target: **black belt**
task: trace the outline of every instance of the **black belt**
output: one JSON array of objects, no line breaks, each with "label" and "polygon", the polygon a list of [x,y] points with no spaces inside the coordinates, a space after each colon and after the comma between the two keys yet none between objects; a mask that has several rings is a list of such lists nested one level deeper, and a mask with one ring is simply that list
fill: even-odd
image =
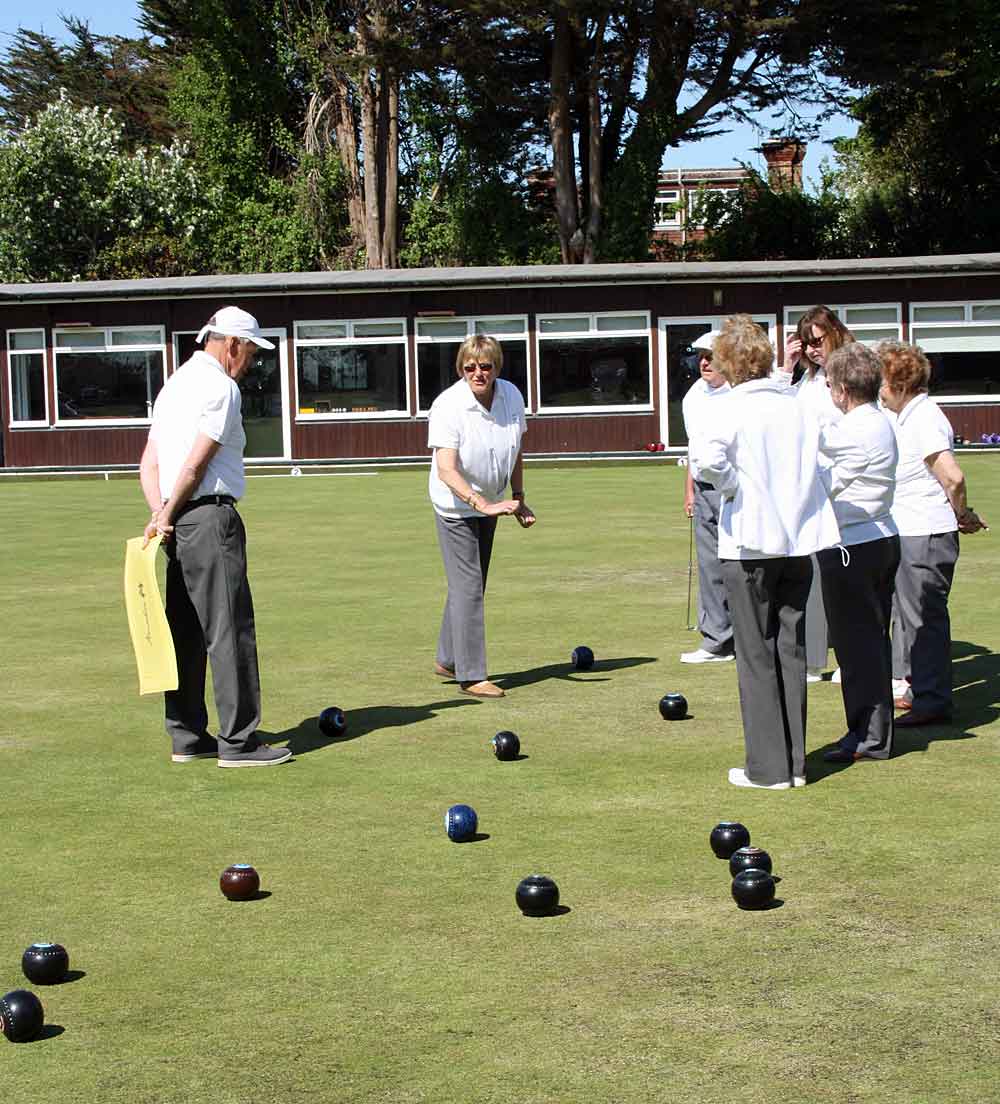
[{"label": "black belt", "polygon": [[175,520],[190,510],[203,506],[210,505],[214,505],[218,506],[223,505],[235,506],[237,501],[233,496],[226,494],[211,494],[188,500],[180,509],[175,516]]}]

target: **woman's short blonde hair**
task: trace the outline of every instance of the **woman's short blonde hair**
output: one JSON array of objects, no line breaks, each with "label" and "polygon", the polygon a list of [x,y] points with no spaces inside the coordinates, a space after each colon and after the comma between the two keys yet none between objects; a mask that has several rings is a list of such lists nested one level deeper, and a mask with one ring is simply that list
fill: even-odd
[{"label": "woman's short blonde hair", "polygon": [[877,350],[882,366],[882,380],[891,391],[912,395],[928,390],[931,373],[931,365],[922,350],[916,346],[894,341],[884,341],[878,346]]},{"label": "woman's short blonde hair", "polygon": [[459,376],[463,375],[464,365],[472,359],[478,362],[489,361],[492,365],[497,375],[501,374],[503,357],[501,345],[495,338],[480,334],[468,336],[459,348],[456,357],[456,371]]},{"label": "woman's short blonde hair", "polygon": [[881,379],[881,364],[879,356],[865,345],[855,341],[842,346],[834,351],[828,358],[825,368],[827,380],[831,387],[839,385],[852,400],[861,403],[871,403],[877,400]]},{"label": "woman's short blonde hair", "polygon": [[722,373],[733,387],[753,379],[767,378],[771,374],[773,365],[773,350],[766,333],[748,314],[737,314],[726,319],[713,347],[713,366]]}]

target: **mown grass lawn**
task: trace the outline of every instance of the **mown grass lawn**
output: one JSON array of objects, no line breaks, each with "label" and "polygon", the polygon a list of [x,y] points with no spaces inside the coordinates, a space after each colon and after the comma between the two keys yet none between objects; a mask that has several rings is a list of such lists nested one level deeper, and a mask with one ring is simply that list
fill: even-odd
[{"label": "mown grass lawn", "polygon": [[[681,667],[676,658],[698,640],[685,629],[688,541],[678,467],[529,467],[526,484],[540,523],[529,533],[505,524],[498,536],[488,594],[490,672],[510,693],[497,704],[465,699],[431,672],[444,586],[423,471],[252,479],[245,503],[265,697],[265,729],[297,751],[295,763],[269,771],[219,771],[210,760],[172,766],[158,698],[139,698],[121,596],[123,543],[146,519],[134,481],[20,482],[0,485],[4,581],[0,596],[4,691],[0,738],[3,846],[0,991],[22,986],[20,954],[34,939],[63,942],[80,977],[41,992],[51,1030],[36,1044],[0,1046],[5,1101],[178,1104],[625,1102],[983,1102],[996,1099],[1000,1075],[996,840],[1000,683],[996,534],[964,539],[952,600],[956,725],[898,736],[893,760],[831,769],[820,752],[843,733],[839,688],[828,683],[809,689],[809,787],[780,793],[733,790],[725,770],[743,761],[733,666]],[[732,903],[726,866],[711,855],[707,834],[719,819],[742,819],[775,860],[781,908],[745,914]],[[535,870],[555,877],[569,912],[546,919],[524,919],[513,904],[517,880]],[[993,457],[962,457],[976,509],[1000,526],[1000,472]],[[237,860],[255,864],[269,897],[239,906],[219,895],[218,872]],[[459,800],[477,808],[484,841],[455,846],[443,834],[443,810]],[[334,744],[320,737],[314,718],[329,703],[347,710],[351,738]],[[499,764],[486,745],[498,728],[518,731],[526,759]],[[694,719],[665,724],[655,706],[669,688],[686,693]],[[589,643],[600,661],[587,675],[570,671],[569,652]]]}]

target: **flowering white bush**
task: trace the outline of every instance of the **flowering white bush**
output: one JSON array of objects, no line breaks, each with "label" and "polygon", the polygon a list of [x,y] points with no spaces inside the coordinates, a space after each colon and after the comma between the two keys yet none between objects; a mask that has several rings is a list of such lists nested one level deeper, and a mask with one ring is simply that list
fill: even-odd
[{"label": "flowering white bush", "polygon": [[148,236],[182,242],[196,234],[214,199],[196,173],[186,145],[177,142],[166,148],[128,150],[123,127],[107,109],[74,107],[63,92],[20,134],[0,136],[0,279],[6,281],[79,279],[93,275],[101,253],[127,237]]}]

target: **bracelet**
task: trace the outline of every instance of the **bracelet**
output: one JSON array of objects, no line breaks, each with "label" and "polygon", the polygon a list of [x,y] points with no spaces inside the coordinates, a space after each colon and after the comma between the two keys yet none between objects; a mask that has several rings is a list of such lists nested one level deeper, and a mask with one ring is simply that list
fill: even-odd
[{"label": "bracelet", "polygon": [[477,512],[479,512],[478,508],[475,504],[474,500],[480,497],[478,492],[473,492],[466,500],[468,505]]}]

